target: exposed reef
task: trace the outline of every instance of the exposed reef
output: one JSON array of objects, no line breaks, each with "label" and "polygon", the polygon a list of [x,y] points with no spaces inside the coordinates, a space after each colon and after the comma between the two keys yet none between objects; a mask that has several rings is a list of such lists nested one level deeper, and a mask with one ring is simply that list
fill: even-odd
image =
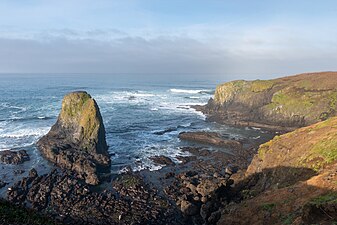
[{"label": "exposed reef", "polygon": [[111,164],[105,137],[105,131],[101,114],[95,100],[86,92],[80,91],[71,93],[65,96],[62,103],[62,108],[57,121],[52,127],[48,134],[41,138],[36,144],[46,158],[60,167],[77,172],[80,178],[84,179],[88,184],[97,185],[101,179],[101,173],[109,172]]},{"label": "exposed reef", "polygon": [[183,132],[179,134],[179,139],[183,140],[205,144],[212,145],[220,147],[234,148],[235,149],[242,148],[242,144],[238,141],[234,140],[225,139],[219,134],[215,132],[209,132],[202,131],[198,132]]},{"label": "exposed reef", "polygon": [[274,130],[280,130],[289,131],[321,121],[333,116],[337,115],[337,72],[323,72],[321,73],[312,73],[286,77],[270,80],[262,80],[248,81],[240,80],[228,82],[217,86],[214,97],[215,98],[210,100],[206,106],[201,106],[195,107],[207,115],[209,120],[232,125],[245,126],[254,126]]},{"label": "exposed reef", "polygon": [[66,224],[82,224],[87,225],[98,224],[102,225],[119,224],[174,224],[180,224],[174,220],[178,218],[175,214],[174,207],[157,195],[156,191],[147,187],[140,177],[130,174],[126,174],[119,177],[113,182],[109,190],[99,191],[99,192],[75,177],[72,172],[68,171],[61,172],[54,170],[48,174],[39,176],[33,168],[28,177],[23,178],[8,190],[8,200],[17,205],[24,205],[28,203],[35,210],[51,216],[56,221]]},{"label": "exposed reef", "polygon": [[24,163],[25,161],[29,161],[31,159],[25,150],[13,151],[10,150],[0,151],[0,162],[4,163],[5,164],[14,164],[16,165]]}]

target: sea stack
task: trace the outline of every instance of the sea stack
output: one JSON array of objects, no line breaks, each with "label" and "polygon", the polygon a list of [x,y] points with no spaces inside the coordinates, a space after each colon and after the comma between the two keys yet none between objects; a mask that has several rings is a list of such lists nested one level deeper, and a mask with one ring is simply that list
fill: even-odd
[{"label": "sea stack", "polygon": [[62,108],[57,121],[52,127],[48,134],[44,136],[37,142],[37,146],[45,157],[49,160],[62,168],[74,171],[88,184],[95,185],[101,181],[100,174],[109,172],[111,164],[106,141],[104,124],[96,101],[85,91],[78,91],[67,94],[64,98],[62,104]]}]

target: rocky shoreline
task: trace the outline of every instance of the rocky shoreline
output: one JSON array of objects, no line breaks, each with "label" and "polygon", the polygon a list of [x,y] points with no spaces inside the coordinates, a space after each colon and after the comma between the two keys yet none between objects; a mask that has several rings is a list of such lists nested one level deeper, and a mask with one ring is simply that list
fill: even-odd
[{"label": "rocky shoreline", "polygon": [[221,215],[221,210],[234,196],[231,191],[234,181],[231,177],[241,168],[234,165],[242,165],[241,161],[248,156],[234,157],[224,152],[216,152],[201,148],[186,147],[181,150],[194,154],[180,164],[171,164],[158,171],[151,171],[145,170],[138,172],[129,171],[125,174],[114,176],[111,181],[107,182],[100,186],[93,186],[78,178],[77,174],[68,170],[53,169],[49,174],[38,175],[35,169],[31,169],[28,176],[7,189],[7,200],[16,205],[27,206],[64,224],[199,224],[216,224]]},{"label": "rocky shoreline", "polygon": [[[48,134],[39,140],[37,145],[45,158],[55,165],[47,174],[39,174],[33,167],[25,177],[7,188],[7,200],[13,205],[33,209],[33,213],[51,218],[57,224],[168,224],[177,225],[192,224],[196,225],[235,224],[307,224],[313,222],[320,224],[331,224],[337,220],[337,185],[336,148],[336,116],[324,121],[280,136],[271,131],[264,137],[247,140],[234,140],[215,132],[195,131],[180,133],[179,138],[187,145],[180,150],[190,155],[177,157],[180,163],[173,162],[170,158],[160,155],[149,158],[155,163],[165,167],[156,171],[143,170],[138,172],[127,171],[122,174],[107,174],[111,164],[106,145],[103,121],[96,103],[87,92],[74,92],[65,97],[59,119]],[[242,105],[236,104],[242,91],[233,83],[234,93],[221,94],[225,102],[221,106],[210,103],[204,107],[216,111],[221,121],[233,125],[257,126],[261,119],[248,121],[246,116],[229,119],[230,110],[239,110]],[[261,126],[269,130],[287,131],[313,122],[311,117],[298,121],[291,116],[287,120],[288,125],[278,123],[277,115],[273,124],[271,120]],[[243,86],[259,96],[269,97],[275,86],[278,92],[280,83],[260,82],[257,84],[243,82]],[[30,159],[26,151],[6,151],[1,154],[0,158],[3,163],[20,164]],[[9,218],[5,219],[0,216],[2,224],[28,224],[23,221],[18,222],[17,218]],[[301,76],[277,81],[282,83],[295,79],[295,83],[302,79]],[[0,187],[6,187],[6,183],[0,180]],[[243,112],[253,112],[257,113],[255,108]],[[252,103],[259,105],[266,101]],[[261,93],[265,91],[270,95]]]}]

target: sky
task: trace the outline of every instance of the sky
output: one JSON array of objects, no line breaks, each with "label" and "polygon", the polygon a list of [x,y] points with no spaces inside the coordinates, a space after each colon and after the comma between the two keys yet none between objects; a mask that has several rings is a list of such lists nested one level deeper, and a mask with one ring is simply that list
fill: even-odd
[{"label": "sky", "polygon": [[216,76],[240,77],[248,79],[259,78],[266,78],[305,72],[337,70],[337,0],[284,0],[280,1],[268,0],[107,0],[0,0],[0,73],[90,73],[127,74],[153,74],[157,76],[166,76],[170,74],[201,76]]}]

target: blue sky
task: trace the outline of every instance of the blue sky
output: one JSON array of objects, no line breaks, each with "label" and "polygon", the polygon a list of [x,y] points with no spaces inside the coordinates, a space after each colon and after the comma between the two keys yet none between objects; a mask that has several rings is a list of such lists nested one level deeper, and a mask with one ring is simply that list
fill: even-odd
[{"label": "blue sky", "polygon": [[115,1],[101,0],[60,0],[56,1],[38,0],[0,0],[0,72],[55,73],[133,73],[164,74],[201,74],[219,76],[240,76],[244,78],[267,77],[311,71],[337,70],[337,1],[327,0],[318,1],[308,0],[259,1],[237,0],[192,0],[132,0]]}]

